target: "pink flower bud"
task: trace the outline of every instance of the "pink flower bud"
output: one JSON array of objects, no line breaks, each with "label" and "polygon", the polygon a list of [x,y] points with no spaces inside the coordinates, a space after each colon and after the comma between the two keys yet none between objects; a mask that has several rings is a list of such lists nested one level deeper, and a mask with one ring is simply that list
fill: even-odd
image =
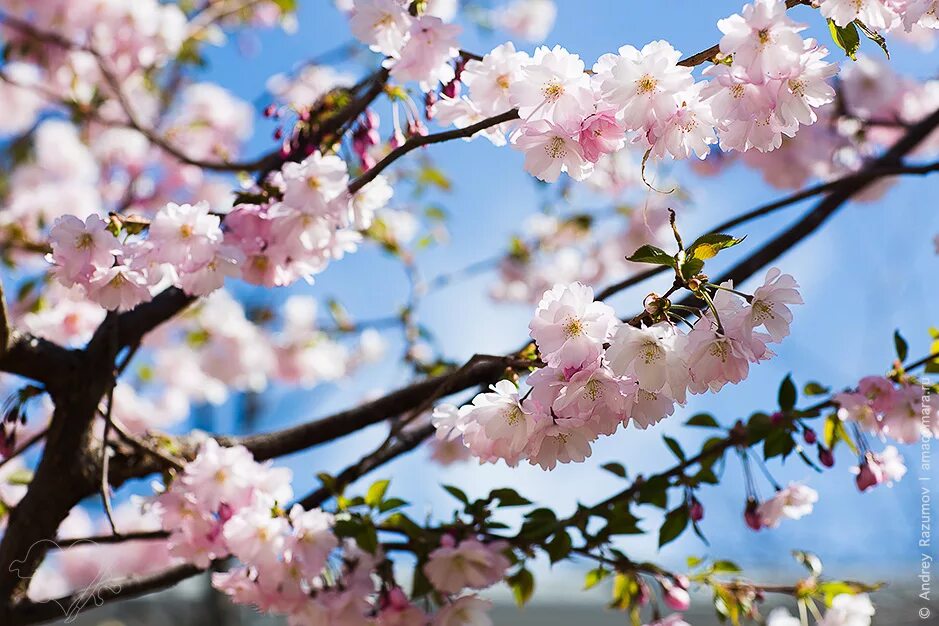
[{"label": "pink flower bud", "polygon": [[758,509],[758,502],[752,498],[748,498],[745,510],[744,517],[747,526],[753,530],[758,531],[763,527],[763,521]]},{"label": "pink flower bud", "polygon": [[690,606],[690,596],[687,590],[677,586],[674,586],[667,589],[664,598],[665,604],[670,608],[676,611],[686,611]]},{"label": "pink flower bud", "polygon": [[696,498],[692,498],[689,508],[689,516],[692,521],[697,522],[702,520],[704,516],[704,509],[702,504]]},{"label": "pink flower bud", "polygon": [[807,444],[815,444],[817,440],[817,436],[814,430],[810,428],[805,428],[803,432],[803,436],[804,440]]},{"label": "pink flower bud", "polygon": [[858,489],[862,492],[883,482],[884,478],[883,471],[880,465],[876,461],[872,462],[868,455],[864,462],[859,467],[859,471],[856,477],[856,482]]},{"label": "pink flower bud", "polygon": [[833,466],[835,462],[833,454],[831,450],[819,444],[818,449],[819,460],[822,465],[829,468]]}]

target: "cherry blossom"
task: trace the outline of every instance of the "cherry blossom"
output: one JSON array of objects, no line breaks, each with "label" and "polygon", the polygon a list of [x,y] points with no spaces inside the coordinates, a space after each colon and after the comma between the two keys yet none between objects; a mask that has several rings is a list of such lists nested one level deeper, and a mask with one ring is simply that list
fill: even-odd
[{"label": "cherry blossom", "polygon": [[764,526],[771,528],[777,527],[781,519],[785,518],[797,520],[811,513],[814,505],[818,500],[818,492],[800,483],[793,482],[783,489],[779,491],[770,499],[760,504],[758,511]]},{"label": "cherry blossom", "polygon": [[424,570],[434,587],[444,593],[456,593],[465,588],[482,589],[492,585],[500,580],[510,564],[507,558],[500,554],[508,548],[508,544],[504,542],[484,544],[474,539],[466,539],[456,543],[451,536],[444,536],[439,547],[430,554]]},{"label": "cherry blossom", "polygon": [[604,342],[609,338],[616,320],[614,310],[606,304],[594,301],[592,288],[578,283],[569,286],[558,285],[546,293],[536,310],[530,326],[531,335],[538,345],[539,351],[549,366],[557,368],[577,368],[596,361],[602,351]]}]

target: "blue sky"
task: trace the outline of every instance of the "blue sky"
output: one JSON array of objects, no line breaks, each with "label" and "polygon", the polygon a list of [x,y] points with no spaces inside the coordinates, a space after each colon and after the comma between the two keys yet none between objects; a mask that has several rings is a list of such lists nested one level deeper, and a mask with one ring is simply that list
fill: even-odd
[{"label": "blue sky", "polygon": [[[415,503],[417,515],[429,509],[444,516],[453,502],[436,484],[458,484],[472,495],[486,493],[490,487],[509,485],[542,504],[570,511],[576,501],[597,501],[617,488],[617,480],[598,468],[611,460],[625,463],[631,474],[652,472],[672,464],[660,436],[670,433],[691,449],[703,434],[680,426],[685,418],[701,410],[711,411],[725,424],[774,405],[778,383],[790,370],[799,384],[815,379],[842,388],[864,375],[883,372],[893,358],[892,331],[901,328],[915,357],[928,351],[927,327],[939,324],[935,316],[937,259],[931,241],[939,229],[935,200],[939,184],[934,178],[901,182],[878,203],[848,205],[812,237],[777,263],[801,282],[806,303],[797,313],[792,335],[779,347],[777,359],[756,367],[747,381],[716,396],[695,397],[671,419],[650,431],[629,430],[599,442],[587,464],[563,466],[548,474],[539,469],[461,464],[429,476],[425,452],[419,451],[377,472],[373,477],[393,477],[393,491]],[[847,468],[855,462],[843,450],[834,469],[819,476],[795,459],[784,468],[770,464],[779,481],[804,480],[821,492],[821,500],[810,518],[758,534],[745,529],[741,516],[744,497],[739,462],[729,458],[723,483],[700,494],[707,512],[703,525],[710,548],[689,534],[656,555],[654,535],[625,544],[634,555],[680,564],[688,554],[709,554],[775,573],[793,548],[817,552],[830,567],[844,572],[871,571],[889,579],[913,569],[919,492],[912,448],[905,451],[912,472],[900,485],[858,495]],[[427,277],[500,253],[525,217],[536,211],[543,193],[522,169],[520,154],[481,141],[434,146],[433,159],[454,178],[454,193],[436,198],[450,214],[451,244],[418,256]],[[546,43],[560,43],[592,63],[597,56],[627,43],[639,46],[662,37],[689,55],[718,41],[716,20],[740,9],[741,1],[662,0],[645,2],[559,0],[558,24]],[[328,1],[301,2],[298,34],[262,33],[257,41],[234,37],[227,47],[209,52],[206,76],[263,108],[265,78],[349,40],[346,22]],[[447,356],[461,360],[476,352],[500,353],[515,348],[526,335],[530,307],[494,304],[484,295],[492,277],[482,275],[428,296],[420,312],[421,320],[436,332]],[[376,250],[365,250],[331,267],[314,285],[294,288],[321,298],[337,295],[358,318],[389,315],[405,299],[406,283],[399,266]],[[715,179],[700,179],[679,168],[675,173],[688,187],[694,201],[680,217],[685,232],[694,233],[783,194],[765,185],[758,174],[737,165]],[[405,380],[401,370],[373,366],[350,382],[302,393],[275,390],[261,398],[268,411],[263,427],[295,422],[352,405],[368,390],[392,388]],[[297,474],[297,492],[313,485],[317,471],[337,471],[379,442],[383,432],[375,428],[330,446],[295,455],[287,461]],[[760,242],[798,217],[811,204],[801,204],[745,228],[747,242],[724,255],[730,264],[758,247]],[[892,63],[901,71],[927,76],[935,72],[935,56],[894,42]],[[463,46],[483,53],[501,40],[468,27]],[[649,285],[619,295],[612,302],[621,314],[633,312]],[[812,24],[811,32],[824,41],[828,31],[819,15],[801,6],[792,16]],[[271,124],[259,119],[258,130],[247,151],[252,154],[269,149]],[[287,293],[239,289],[254,301],[280,301]],[[644,511],[647,529],[658,526],[655,511]],[[400,347],[397,336],[389,333],[393,354]],[[871,54],[881,54],[872,44],[864,47]]]}]

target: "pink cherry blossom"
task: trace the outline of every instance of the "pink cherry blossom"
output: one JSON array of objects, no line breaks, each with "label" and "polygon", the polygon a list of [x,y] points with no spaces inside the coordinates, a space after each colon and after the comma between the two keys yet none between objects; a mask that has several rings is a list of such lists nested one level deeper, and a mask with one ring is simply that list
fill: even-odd
[{"label": "pink cherry blossom", "polygon": [[798,33],[806,27],[798,25],[786,16],[786,4],[784,0],[757,0],[752,4],[745,5],[741,14],[736,14],[718,22],[718,27],[724,34],[720,42],[721,53],[733,56],[734,64],[745,69],[750,80],[759,85],[768,79],[777,79],[786,76],[798,62],[803,46],[801,38]]},{"label": "pink cherry blossom", "polygon": [[557,285],[545,294],[538,306],[529,327],[531,335],[538,346],[539,352],[549,366],[558,368],[573,367],[577,368],[596,361],[602,351],[604,342],[609,338],[616,323],[615,311],[606,304],[594,301],[592,288],[579,283],[568,285]]},{"label": "pink cherry blossom", "polygon": [[513,147],[525,153],[525,170],[541,180],[548,182],[556,182],[562,172],[567,172],[569,176],[575,180],[583,180],[592,173],[593,166],[584,156],[581,146],[578,142],[579,129],[574,130],[543,120],[525,124],[512,138]]},{"label": "pink cherry blossom", "polygon": [[665,41],[653,41],[640,50],[628,45],[621,47],[617,55],[610,54],[602,55],[593,68],[604,100],[620,108],[622,120],[628,128],[639,129],[653,125],[655,121],[664,119],[673,113],[679,93],[691,88],[694,82],[690,68],[676,65],[682,54]]},{"label": "pink cherry blossom", "polygon": [[811,513],[815,504],[818,500],[818,492],[800,483],[792,482],[785,488],[779,491],[770,499],[760,504],[758,511],[764,526],[771,528],[776,528],[782,518],[797,520]]},{"label": "pink cherry blossom", "polygon": [[535,52],[530,63],[523,66],[521,79],[509,84],[509,92],[512,102],[519,110],[519,116],[526,121],[545,120],[559,125],[582,119],[594,110],[594,98],[588,77],[584,72],[584,63],[578,55],[571,53],[558,45],[551,49],[541,46]]},{"label": "pink cherry blossom", "polygon": [[481,589],[491,586],[500,580],[510,565],[509,560],[501,553],[508,548],[507,542],[482,543],[474,539],[466,539],[456,544],[451,536],[445,536],[440,546],[430,553],[424,571],[435,588],[444,593],[456,593],[466,588]]}]

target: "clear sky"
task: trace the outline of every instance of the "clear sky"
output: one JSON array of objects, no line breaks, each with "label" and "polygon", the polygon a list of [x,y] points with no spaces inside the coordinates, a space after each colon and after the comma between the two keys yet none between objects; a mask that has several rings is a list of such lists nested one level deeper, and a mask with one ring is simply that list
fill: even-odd
[{"label": "clear sky", "polygon": [[[514,469],[465,463],[431,474],[424,451],[417,452],[377,472],[373,478],[393,476],[392,490],[415,503],[418,514],[428,508],[443,516],[453,502],[436,484],[457,484],[474,496],[492,487],[510,485],[541,504],[569,511],[577,500],[591,502],[611,493],[618,481],[598,467],[611,460],[624,463],[632,474],[665,468],[672,460],[660,437],[666,432],[693,448],[703,435],[680,424],[699,410],[711,410],[723,424],[774,406],[779,380],[791,370],[799,384],[815,379],[840,388],[867,374],[882,373],[893,357],[892,331],[899,327],[910,342],[912,356],[927,353],[927,327],[936,324],[936,277],[939,264],[931,240],[939,231],[939,179],[917,179],[901,182],[878,203],[848,205],[810,239],[777,263],[801,282],[806,305],[797,311],[792,335],[777,349],[779,357],[754,369],[749,379],[714,396],[695,396],[676,416],[645,432],[630,429],[599,442],[587,464],[561,466],[550,474],[529,466]],[[804,480],[821,492],[821,500],[810,518],[756,534],[742,524],[744,497],[739,461],[729,457],[722,485],[701,491],[709,548],[689,533],[656,556],[655,534],[626,544],[632,554],[678,564],[689,554],[729,557],[749,567],[766,570],[788,562],[790,549],[814,550],[834,570],[855,574],[861,571],[891,579],[915,569],[919,491],[913,448],[903,451],[912,470],[902,484],[859,495],[847,468],[855,461],[842,449],[835,468],[819,476],[795,458],[784,468],[770,464],[779,481]],[[454,270],[505,251],[509,236],[520,229],[523,218],[537,211],[543,192],[522,169],[520,154],[481,141],[434,146],[431,156],[454,180],[453,193],[434,198],[450,213],[451,244],[418,255],[426,276]],[[689,55],[718,41],[716,20],[739,10],[742,0],[560,1],[557,24],[547,43],[560,43],[592,63],[597,56],[627,43],[639,46],[662,37]],[[265,105],[264,79],[349,40],[346,22],[327,0],[301,2],[298,34],[264,33],[258,39],[234,38],[227,47],[210,52],[206,75],[261,108]],[[515,348],[526,336],[531,307],[492,303],[485,295],[492,276],[481,276],[428,296],[419,314],[436,333],[447,356],[460,360],[476,352],[499,353]],[[377,251],[369,248],[332,266],[314,285],[294,288],[321,298],[337,295],[358,318],[391,314],[404,300],[407,286],[399,266]],[[718,178],[701,179],[680,168],[675,173],[692,195],[690,206],[680,217],[685,232],[694,233],[783,194],[762,183],[759,174],[736,164]],[[368,391],[391,388],[405,381],[403,371],[373,366],[349,382],[301,393],[274,390],[263,397],[265,427],[307,419],[352,405]],[[300,492],[314,484],[316,471],[337,471],[379,442],[383,432],[376,429],[290,458]],[[746,228],[748,241],[723,256],[731,263],[757,248],[766,237],[796,219],[811,204],[801,204]],[[891,61],[899,70],[923,77],[935,74],[937,55],[894,43]],[[462,41],[465,48],[483,53],[501,41],[497,36],[469,29]],[[619,295],[613,303],[623,315],[633,312],[648,286]],[[799,7],[792,16],[812,24],[812,32],[824,41],[828,32],[818,14]],[[270,123],[259,120],[258,131],[247,152],[268,150]],[[238,289],[254,302],[282,300],[287,292]],[[658,527],[656,512],[643,510],[646,528]],[[392,354],[401,348],[398,336],[390,332]],[[873,55],[881,53],[866,41],[863,49]],[[224,409],[216,413],[224,426]]]}]

